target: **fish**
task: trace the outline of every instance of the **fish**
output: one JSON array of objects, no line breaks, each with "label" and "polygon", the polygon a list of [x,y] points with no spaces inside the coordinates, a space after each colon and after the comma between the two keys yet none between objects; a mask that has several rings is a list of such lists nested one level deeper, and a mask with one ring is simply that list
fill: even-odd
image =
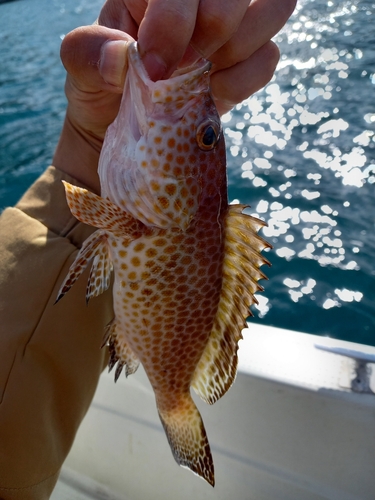
[{"label": "fish", "polygon": [[106,328],[103,344],[109,347],[109,369],[115,369],[115,381],[124,370],[126,376],[133,374],[141,362],[153,389],[158,413],[175,460],[214,486],[215,481],[213,460],[207,435],[200,413],[191,396],[191,388],[210,406],[223,396],[236,378],[238,344],[256,298],[254,293],[264,290],[258,280],[267,278],[259,268],[269,263],[261,251],[271,247],[257,232],[267,223],[244,212],[248,205],[228,203],[225,141],[220,119],[210,89],[210,63],[202,59],[190,67],[177,69],[169,79],[153,82],[143,66],[136,41],[127,46],[128,69],[118,116],[107,130],[99,162],[100,195],[64,182],[67,202],[73,215],[80,221],[95,227],[96,231],[85,241],[60,288],[57,301],[66,294],[87,266],[91,265],[86,294],[86,302],[110,287],[112,272],[114,318]]}]

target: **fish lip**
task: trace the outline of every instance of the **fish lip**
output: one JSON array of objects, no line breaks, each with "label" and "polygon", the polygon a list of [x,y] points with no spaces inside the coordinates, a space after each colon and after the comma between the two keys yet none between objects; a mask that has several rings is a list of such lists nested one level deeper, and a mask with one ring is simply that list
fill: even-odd
[{"label": "fish lip", "polygon": [[[168,84],[173,87],[183,87],[184,80],[188,79],[190,81],[199,76],[210,71],[212,63],[202,58],[190,66],[177,69],[168,80]],[[131,42],[128,47],[128,57],[136,71],[138,76],[146,86],[155,91],[160,86],[165,85],[166,80],[159,80],[155,82],[151,80],[143,64],[138,48],[137,42]]]}]

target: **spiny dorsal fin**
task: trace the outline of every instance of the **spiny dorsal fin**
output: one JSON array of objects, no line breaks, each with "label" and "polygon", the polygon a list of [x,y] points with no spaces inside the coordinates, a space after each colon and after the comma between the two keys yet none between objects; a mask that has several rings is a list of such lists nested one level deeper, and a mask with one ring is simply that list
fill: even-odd
[{"label": "spiny dorsal fin", "polygon": [[237,369],[237,358],[238,342],[242,337],[241,331],[246,325],[245,320],[250,314],[249,307],[257,301],[253,294],[264,289],[258,284],[258,280],[266,278],[259,268],[263,264],[270,264],[259,252],[271,246],[257,234],[258,230],[266,225],[263,221],[242,213],[245,205],[230,205],[224,219],[224,251],[222,291],[217,313],[209,340],[194,375],[192,387],[203,400],[210,404],[214,403],[225,394],[234,381]]}]

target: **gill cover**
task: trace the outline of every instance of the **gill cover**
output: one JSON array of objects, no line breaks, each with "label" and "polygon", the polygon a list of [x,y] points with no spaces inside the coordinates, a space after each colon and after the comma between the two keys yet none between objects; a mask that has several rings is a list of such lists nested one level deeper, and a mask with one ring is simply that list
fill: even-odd
[{"label": "gill cover", "polygon": [[202,60],[191,67],[176,71],[170,79],[154,82],[148,77],[138,52],[136,43],[131,43],[128,49],[128,71],[118,117],[108,129],[99,163],[99,173],[103,198],[108,198],[118,206],[148,226],[187,229],[199,207],[202,183],[200,167],[202,160],[199,156],[202,152],[206,155],[215,154],[215,148],[221,134],[220,121],[209,92],[209,63]]}]

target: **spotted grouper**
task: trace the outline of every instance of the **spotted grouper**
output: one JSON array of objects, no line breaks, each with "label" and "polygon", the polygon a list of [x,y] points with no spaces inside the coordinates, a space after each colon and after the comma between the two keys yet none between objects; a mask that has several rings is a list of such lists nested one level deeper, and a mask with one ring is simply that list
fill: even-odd
[{"label": "spotted grouper", "polygon": [[124,367],[126,375],[134,373],[141,362],[154,390],[157,408],[175,460],[214,485],[214,467],[206,432],[199,412],[190,394],[191,386],[205,402],[212,404],[222,397],[232,384],[236,375],[238,342],[256,292],[262,290],[257,280],[265,277],[259,268],[268,261],[259,253],[269,245],[256,233],[266,223],[243,213],[245,205],[228,205],[225,144],[220,121],[209,88],[209,63],[202,60],[190,67],[177,70],[168,80],[154,82],[150,80],[140,58],[136,43],[130,43],[127,50],[128,68],[119,114],[107,132],[99,163],[101,197],[65,182],[68,205],[77,219],[98,229],[85,241],[60,289],[58,300],[66,293],[90,262],[92,266],[85,300],[98,295],[109,287],[112,269],[114,273],[113,300],[115,317],[107,328],[104,341],[110,348],[110,370],[116,365],[115,376],[116,381]]}]

